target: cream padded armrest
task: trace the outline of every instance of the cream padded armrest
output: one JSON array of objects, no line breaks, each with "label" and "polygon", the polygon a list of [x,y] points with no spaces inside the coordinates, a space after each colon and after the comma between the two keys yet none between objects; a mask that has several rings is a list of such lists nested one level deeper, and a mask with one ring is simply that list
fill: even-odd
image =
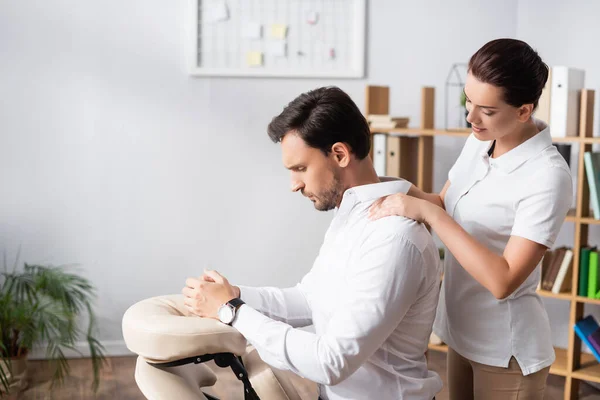
[{"label": "cream padded armrest", "polygon": [[246,345],[246,340],[238,331],[231,327],[213,319],[196,317],[190,314],[185,307],[183,295],[169,295],[151,298],[141,301],[132,306],[125,312],[122,323],[123,335],[128,349],[144,358],[150,363],[161,363],[179,360],[184,358],[208,354],[225,353],[232,353],[240,356],[245,353]]}]

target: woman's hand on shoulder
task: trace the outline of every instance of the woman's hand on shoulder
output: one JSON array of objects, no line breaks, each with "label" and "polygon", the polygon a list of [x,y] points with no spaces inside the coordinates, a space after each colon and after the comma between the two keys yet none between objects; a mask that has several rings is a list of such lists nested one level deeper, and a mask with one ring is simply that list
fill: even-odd
[{"label": "woman's hand on shoulder", "polygon": [[383,217],[390,216],[401,216],[409,218],[419,222],[426,222],[429,209],[429,207],[435,207],[432,203],[403,193],[398,193],[389,195],[376,200],[370,207],[368,217],[372,220],[376,220]]}]

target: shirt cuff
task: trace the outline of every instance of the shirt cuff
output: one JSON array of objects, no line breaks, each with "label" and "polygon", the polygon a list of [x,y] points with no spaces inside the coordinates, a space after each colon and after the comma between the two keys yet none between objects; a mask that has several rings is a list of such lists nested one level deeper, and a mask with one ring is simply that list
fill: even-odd
[{"label": "shirt cuff", "polygon": [[265,320],[269,321],[271,320],[247,304],[243,304],[237,311],[232,326],[240,332],[248,341],[253,342],[260,333],[261,328],[260,327]]}]

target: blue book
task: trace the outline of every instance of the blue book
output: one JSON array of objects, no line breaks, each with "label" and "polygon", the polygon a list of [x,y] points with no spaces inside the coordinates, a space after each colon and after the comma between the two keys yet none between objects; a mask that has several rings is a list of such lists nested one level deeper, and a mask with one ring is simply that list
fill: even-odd
[{"label": "blue book", "polygon": [[574,327],[575,331],[580,338],[586,345],[591,351],[595,357],[600,363],[600,354],[595,348],[589,340],[588,337],[597,331],[600,327],[597,322],[593,316],[590,315],[585,318],[577,322]]}]

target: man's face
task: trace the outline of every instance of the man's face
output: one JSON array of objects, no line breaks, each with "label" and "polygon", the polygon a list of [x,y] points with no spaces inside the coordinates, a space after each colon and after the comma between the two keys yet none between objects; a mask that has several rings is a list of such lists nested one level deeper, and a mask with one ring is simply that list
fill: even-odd
[{"label": "man's face", "polygon": [[283,164],[291,173],[291,190],[295,192],[300,191],[306,197],[313,202],[316,209],[320,211],[328,211],[338,206],[344,191],[342,183],[339,177],[339,167],[332,157],[326,156],[321,150],[310,147],[296,134],[292,132],[285,135],[281,143]]}]

